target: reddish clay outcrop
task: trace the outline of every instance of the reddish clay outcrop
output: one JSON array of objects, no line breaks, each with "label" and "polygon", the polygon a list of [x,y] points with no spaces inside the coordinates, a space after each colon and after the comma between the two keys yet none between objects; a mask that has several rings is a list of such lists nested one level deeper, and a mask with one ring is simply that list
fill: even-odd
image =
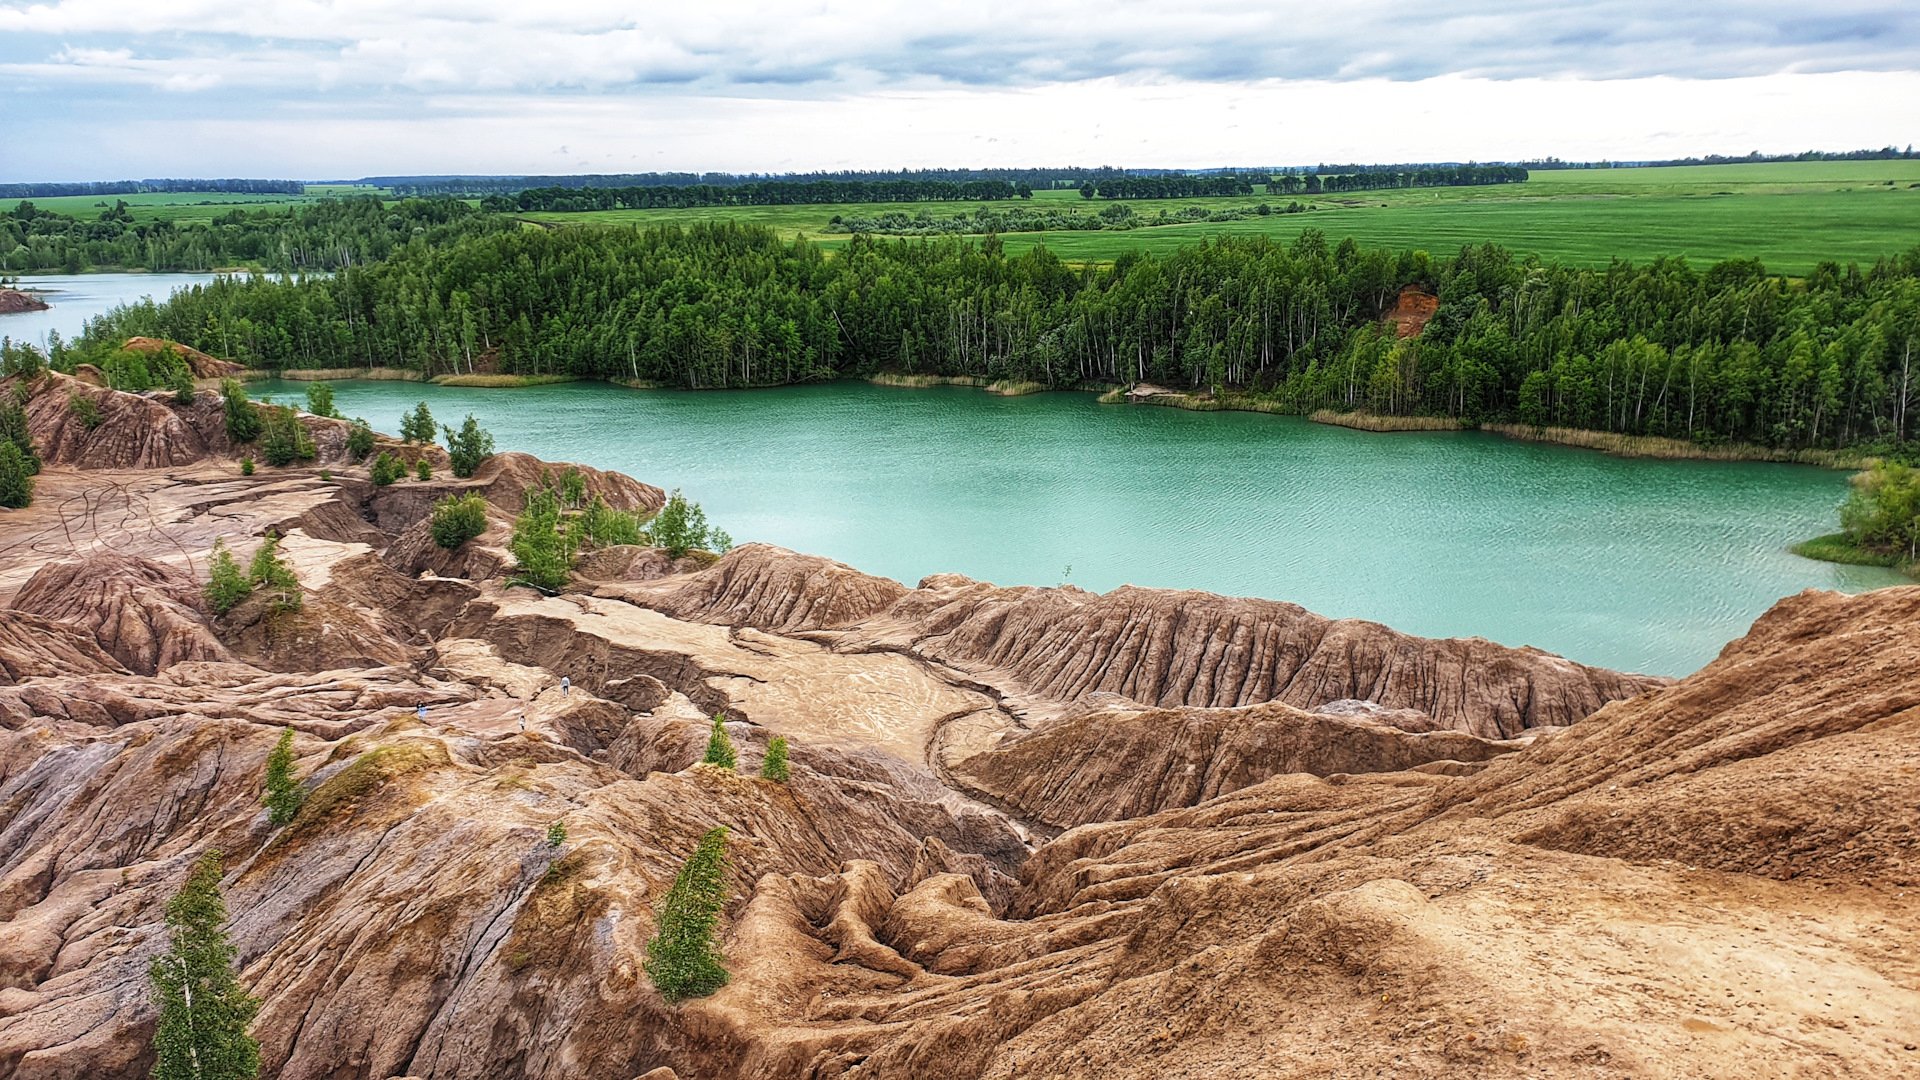
[{"label": "reddish clay outcrop", "polygon": [[20,290],[0,288],[0,315],[46,310],[50,306],[31,293]]},{"label": "reddish clay outcrop", "polygon": [[148,354],[163,352],[171,352],[186,361],[195,379],[215,379],[239,376],[246,370],[243,365],[220,359],[181,343],[168,340],[136,336],[126,340],[122,348],[129,351]]}]

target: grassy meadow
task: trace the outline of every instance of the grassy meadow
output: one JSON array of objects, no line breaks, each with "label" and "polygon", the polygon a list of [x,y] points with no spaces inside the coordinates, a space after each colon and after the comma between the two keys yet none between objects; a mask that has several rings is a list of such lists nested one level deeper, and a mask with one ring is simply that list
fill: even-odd
[{"label": "grassy meadow", "polygon": [[[1317,208],[1311,213],[1114,231],[1007,234],[1003,239],[1011,253],[1042,243],[1069,260],[1098,263],[1130,250],[1164,251],[1214,235],[1268,235],[1285,241],[1307,227],[1368,244],[1443,252],[1486,240],[1574,264],[1602,265],[1617,257],[1642,262],[1661,255],[1683,255],[1703,265],[1729,257],[1757,257],[1779,272],[1804,273],[1822,260],[1869,262],[1920,243],[1920,160],[1778,163],[1536,172],[1526,184],[1305,195],[1126,201],[1141,215],[1193,205],[1214,209],[1303,201]],[[824,232],[832,216],[863,216],[892,211],[941,217],[998,204],[932,202],[733,207],[526,214],[527,219],[547,224],[687,222],[724,219],[768,225],[786,234],[803,234],[835,248],[848,238]],[[1084,200],[1074,191],[1037,192],[1033,204],[1098,209],[1106,200]]]},{"label": "grassy meadow", "polygon": [[[303,196],[266,193],[189,192],[56,196],[28,200],[37,208],[85,219],[95,218],[118,201],[125,201],[135,221],[171,220],[184,223],[209,220],[236,210],[284,209],[329,197],[359,194],[385,194],[383,189],[349,185],[308,185]],[[0,205],[11,210],[21,200],[11,200]]]}]

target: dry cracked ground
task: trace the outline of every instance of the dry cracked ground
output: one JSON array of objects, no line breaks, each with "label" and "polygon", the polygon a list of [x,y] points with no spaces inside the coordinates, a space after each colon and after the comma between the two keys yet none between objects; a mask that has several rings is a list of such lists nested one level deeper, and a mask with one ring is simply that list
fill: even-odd
[{"label": "dry cracked ground", "polygon": [[[306,419],[322,455],[311,467],[241,477],[209,401],[187,408],[50,375],[30,386],[29,419],[49,464],[34,507],[0,516],[0,1080],[143,1077],[150,1066],[146,965],[164,945],[160,910],[200,851],[219,848],[242,980],[264,1003],[255,1028],[269,1078],[1157,1077],[1887,1077],[1920,1075],[1920,588],[1788,597],[1703,671],[1673,684],[1474,640],[1431,641],[1278,603],[1163,591],[1002,588],[945,575],[911,588],[820,559],[752,544],[714,562],[625,547],[592,552],[562,596],[508,586],[502,544],[541,462],[500,454],[473,479],[370,485],[332,422]],[[723,948],[733,981],[712,997],[668,1007],[641,971],[654,906],[700,834],[732,829]],[[246,555],[268,529],[282,535],[307,595],[303,612],[274,617],[252,602],[214,618],[199,591],[216,539]],[[307,801],[290,826],[270,828],[259,797],[266,754],[291,726]],[[490,500],[491,529],[456,553],[434,547],[423,524],[434,498],[472,489]],[[696,765],[717,710],[742,748],[741,774]],[[658,488],[587,469],[589,487],[620,507],[658,506]],[[750,775],[772,734],[793,741],[793,778],[782,786]],[[107,421],[89,430],[70,421],[69,395],[93,396]]]}]

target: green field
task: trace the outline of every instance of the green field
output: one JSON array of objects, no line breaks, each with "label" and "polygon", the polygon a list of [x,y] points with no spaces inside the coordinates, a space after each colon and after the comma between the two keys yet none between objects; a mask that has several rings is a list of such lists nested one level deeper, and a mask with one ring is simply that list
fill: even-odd
[{"label": "green field", "polygon": [[[29,200],[37,208],[86,219],[96,218],[100,211],[112,207],[116,201],[125,201],[136,222],[168,220],[185,222],[209,220],[237,209],[250,211],[271,208],[286,208],[330,197],[357,194],[384,194],[383,189],[346,185],[309,185],[305,196],[213,192],[139,193],[120,195],[85,195],[46,197]],[[11,210],[17,201],[3,204]]]},{"label": "green field", "polygon": [[[1449,252],[1465,244],[1490,241],[1557,260],[1599,266],[1617,257],[1638,261],[1679,254],[1704,264],[1730,257],[1758,257],[1774,270],[1801,274],[1823,260],[1867,262],[1920,245],[1920,160],[1785,163],[1537,172],[1526,184],[1298,196],[1318,209],[1306,214],[1117,231],[1010,234],[1003,239],[1011,252],[1041,243],[1075,261],[1105,261],[1127,250],[1163,251],[1213,235],[1266,235],[1287,240],[1309,227],[1369,244]],[[823,233],[833,215],[864,216],[892,210],[943,216],[980,208],[978,203],[891,203],[741,207],[528,214],[529,219],[551,224],[683,222],[730,219],[820,238],[829,248],[844,244],[847,237]],[[1140,215],[1197,204],[1210,209],[1290,202],[1287,196],[1171,200],[1128,200]],[[1042,191],[1035,204],[1087,205],[1074,191]]]}]

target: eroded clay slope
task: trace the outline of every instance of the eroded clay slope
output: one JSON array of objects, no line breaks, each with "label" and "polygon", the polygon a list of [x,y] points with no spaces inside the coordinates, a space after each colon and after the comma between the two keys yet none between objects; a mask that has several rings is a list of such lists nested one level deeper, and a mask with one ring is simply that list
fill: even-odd
[{"label": "eroded clay slope", "polygon": [[1587,667],[1538,650],[1509,648],[1479,639],[1420,639],[1365,620],[1330,620],[1292,604],[1191,592],[1124,587],[1099,596],[1074,588],[1001,588],[951,575],[930,578],[914,591],[823,560],[800,557],[766,545],[749,545],[701,573],[626,588],[617,594],[682,618],[787,631],[840,630],[849,646],[895,648],[1049,701],[1072,702],[1097,693],[1118,694],[1150,707],[1234,707],[1276,701],[1306,709],[1349,698],[1427,713],[1446,727],[1489,738],[1512,737],[1527,728],[1571,724],[1607,703],[1667,684],[1668,680]]}]

